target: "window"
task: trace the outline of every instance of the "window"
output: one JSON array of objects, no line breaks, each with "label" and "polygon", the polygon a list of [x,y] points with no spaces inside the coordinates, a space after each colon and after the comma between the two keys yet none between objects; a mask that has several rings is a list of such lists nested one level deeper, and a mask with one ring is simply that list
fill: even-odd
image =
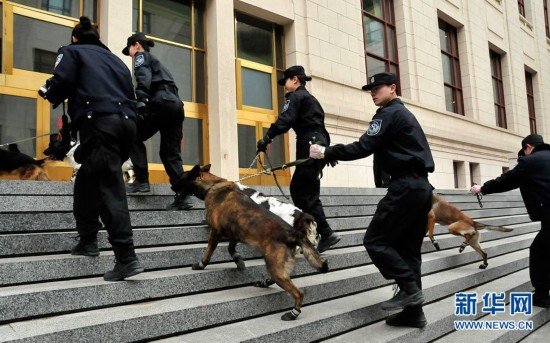
[{"label": "window", "polygon": [[47,73],[51,73],[55,64],[56,59],[57,55],[55,52],[38,49],[34,48],[33,51],[33,55],[34,61],[33,70],[38,72]]},{"label": "window", "polygon": [[480,172],[480,167],[479,163],[470,163],[470,185],[479,184],[481,183]]},{"label": "window", "polygon": [[366,60],[367,78],[375,74],[382,72],[390,72],[394,73],[399,77],[398,59],[396,37],[395,20],[393,0],[362,0],[362,11],[364,35],[364,43]]},{"label": "window", "polygon": [[503,128],[507,128],[507,124],[505,106],[502,75],[501,59],[500,55],[492,51],[490,51],[491,70],[494,100],[494,106],[496,118],[496,125]]},{"label": "window", "polygon": [[537,134],[536,121],[535,107],[534,98],[534,92],[533,87],[532,74],[527,71],[525,71],[526,86],[526,90],[528,106],[529,121],[530,129],[531,134]]},{"label": "window", "polygon": [[77,18],[83,15],[88,16],[92,21],[97,22],[98,17],[97,14],[98,0],[12,0],[12,2],[35,8],[57,14]]},{"label": "window", "polygon": [[463,95],[462,94],[461,79],[459,55],[457,37],[457,29],[443,21],[439,20],[439,33],[441,49],[441,54],[444,79],[444,87],[446,107],[447,111],[453,112],[464,115]]},{"label": "window", "polygon": [[545,27],[546,35],[549,39],[550,37],[550,26],[549,22],[548,9],[547,0],[543,0],[543,6],[545,22]]},{"label": "window", "polygon": [[453,166],[454,184],[454,188],[463,188],[465,187],[463,178],[464,180],[465,169],[464,162],[460,161],[453,161]]},{"label": "window", "polygon": [[[0,142],[5,143],[36,136],[37,114],[37,107],[35,99],[23,97],[0,94]],[[18,147],[20,151],[31,156],[36,156],[36,146],[34,140],[18,143]]]},{"label": "window", "polygon": [[526,16],[525,5],[525,1],[523,0],[518,0],[518,9],[520,14],[524,17]]}]

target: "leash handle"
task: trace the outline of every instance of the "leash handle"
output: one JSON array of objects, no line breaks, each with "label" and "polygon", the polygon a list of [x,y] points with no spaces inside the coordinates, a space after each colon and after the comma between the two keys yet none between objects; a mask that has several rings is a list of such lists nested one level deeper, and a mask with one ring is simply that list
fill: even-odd
[{"label": "leash handle", "polygon": [[[478,193],[476,193],[476,197],[479,205],[481,209],[482,208],[483,208],[482,200],[483,196],[482,194]],[[472,186],[477,185],[476,183],[473,183]]]}]

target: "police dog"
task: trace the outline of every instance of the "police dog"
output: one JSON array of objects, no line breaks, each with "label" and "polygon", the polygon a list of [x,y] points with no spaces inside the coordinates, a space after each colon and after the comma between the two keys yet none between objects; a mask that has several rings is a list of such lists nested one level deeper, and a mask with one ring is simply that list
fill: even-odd
[{"label": "police dog", "polygon": [[480,238],[480,234],[479,230],[484,229],[503,232],[511,232],[513,229],[497,226],[493,226],[480,223],[473,220],[457,208],[441,198],[440,196],[433,194],[432,208],[428,215],[428,219],[427,232],[430,239],[436,250],[440,250],[439,244],[434,240],[434,232],[435,224],[447,225],[449,233],[458,236],[463,236],[465,240],[459,248],[459,253],[463,252],[466,246],[469,245],[483,257],[483,263],[478,268],[485,269],[488,265],[487,256],[486,252],[482,249],[479,243]]},{"label": "police dog", "polygon": [[50,180],[49,176],[46,170],[43,168],[46,161],[46,159],[37,160],[27,155],[20,152],[16,144],[12,144],[8,146],[8,150],[0,149],[0,177],[5,176],[14,176],[21,180],[31,180],[46,181]]},{"label": "police dog", "polygon": [[259,248],[263,254],[267,270],[272,280],[283,289],[292,295],[295,302],[294,307],[291,311],[284,314],[281,319],[286,321],[296,319],[301,311],[304,293],[294,285],[290,277],[293,268],[296,249],[297,245],[303,250],[305,258],[311,266],[322,272],[328,272],[328,262],[320,256],[316,249],[308,239],[308,233],[303,224],[297,229],[263,207],[258,205],[233,182],[225,180],[210,173],[210,164],[201,168],[198,164],[191,171],[187,172],[185,178],[194,195],[205,201],[206,215],[206,221],[211,229],[208,241],[208,246],[201,260],[191,267],[195,270],[204,269],[208,264],[213,253],[220,239],[224,237],[230,239],[228,250],[239,270],[243,270],[245,266],[243,259],[236,251],[236,244],[240,242]]}]

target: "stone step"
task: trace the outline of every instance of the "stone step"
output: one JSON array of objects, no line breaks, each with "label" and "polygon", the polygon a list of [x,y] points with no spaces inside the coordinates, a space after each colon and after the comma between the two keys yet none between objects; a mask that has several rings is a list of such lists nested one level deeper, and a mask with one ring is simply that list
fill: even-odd
[{"label": "stone step", "polygon": [[531,333],[520,342],[524,343],[537,343],[546,342],[550,336],[550,321]]},{"label": "stone step", "polygon": [[[97,340],[122,341],[142,340],[185,332],[288,309],[294,304],[288,294],[277,287],[262,290],[250,286],[232,289],[112,307],[19,322],[14,322],[0,326],[0,336],[7,340],[72,341],[87,337],[93,337]],[[344,323],[348,325],[374,318],[381,319],[382,311],[376,307],[390,296],[389,287],[374,289],[388,283],[372,264],[323,274],[316,274],[295,279],[296,285],[306,292],[305,305],[327,300],[328,302],[305,307],[300,320],[293,322],[271,321],[270,326],[277,329],[283,336],[277,336],[279,340],[312,340],[329,336],[323,331],[308,324],[308,332],[294,332],[292,336],[285,336],[287,326],[304,324],[312,318],[330,314],[331,325],[324,325],[325,329],[343,331],[335,324]],[[427,301],[432,301],[455,292],[517,271],[528,266],[528,248],[490,259],[492,267],[486,270],[479,270],[476,263],[438,273],[442,260],[456,257],[448,251],[426,254],[423,265],[423,273],[436,273],[423,278]],[[337,308],[349,315],[353,306],[362,313],[352,321],[342,321],[333,311]],[[338,302],[348,301],[345,308],[333,306],[330,300]],[[359,298],[357,292],[363,292]]]},{"label": "stone step", "polygon": [[[478,322],[497,321],[532,321],[532,330],[528,329],[504,330],[466,330],[454,331],[445,336],[434,341],[440,343],[446,343],[457,342],[457,340],[475,342],[475,341],[484,342],[518,342],[529,335],[531,331],[541,327],[545,324],[550,321],[550,310],[533,306],[532,316],[516,315],[514,316],[510,315],[509,304],[508,304],[504,313],[498,313],[494,315],[487,315],[477,320]],[[547,335],[546,339],[539,342],[547,342],[549,338]]]},{"label": "stone step", "polygon": [[[78,240],[76,231],[64,232],[12,233],[6,234],[0,234],[0,256],[25,255],[47,253],[56,253],[69,252]],[[157,228],[137,228],[133,229],[134,237],[134,243],[136,247],[159,246],[174,244],[187,244],[207,241],[209,229],[204,225],[202,226],[167,227]],[[516,224],[529,222],[528,215],[515,215],[513,216],[499,217],[479,219],[480,222],[492,225],[498,225],[507,226]],[[107,240],[107,231],[101,230],[98,235],[99,245],[100,249],[110,249],[110,245]],[[362,237],[353,239],[353,244],[343,240],[339,246],[353,245],[362,244],[362,238],[365,228],[360,228]],[[443,226],[437,225],[433,233],[438,234],[447,233],[447,229]],[[342,229],[335,225],[334,229],[339,232]],[[362,223],[370,223],[370,217]],[[487,214],[492,211],[497,214],[496,210],[490,210]]]},{"label": "stone step", "polygon": [[[99,257],[92,258],[65,254],[33,256],[0,258],[0,278],[2,285],[6,285],[73,278],[100,275],[112,268],[113,254],[110,250],[102,253]],[[189,266],[198,261],[204,252],[206,243],[148,248],[138,248],[136,251],[142,263],[146,269],[159,269]],[[481,242],[538,231],[540,227],[540,223],[527,223],[515,226],[513,231],[507,233],[495,232],[483,233]],[[437,239],[442,249],[457,247],[463,242],[461,238],[449,234],[441,236]],[[230,257],[226,249],[227,243],[221,243],[212,256],[212,263],[230,261]],[[356,241],[352,245],[357,245],[357,249],[362,250],[362,243],[364,232],[357,231],[349,233],[343,243]],[[245,245],[239,245],[237,249],[245,259],[260,258],[260,253]],[[428,238],[425,238],[422,248],[424,252],[435,250]]]},{"label": "stone step", "polygon": [[[247,260],[247,269],[243,272],[236,270],[234,263],[213,264],[201,272],[193,271],[190,267],[142,273],[139,277],[139,282],[133,277],[130,289],[126,283],[108,283],[99,278],[92,278],[24,285],[0,288],[0,307],[2,314],[0,322],[78,310],[146,300],[207,291],[223,288],[249,285],[250,283],[266,278],[266,273],[263,260]],[[338,270],[372,263],[364,249],[357,248],[338,249],[330,251],[326,254],[331,270]],[[523,235],[495,240],[484,244],[487,253],[492,257],[528,247],[536,233],[528,233]],[[443,269],[479,260],[479,256],[474,250],[468,250],[461,254],[455,253],[449,255],[448,260],[441,260],[438,268]],[[300,255],[297,259],[294,276],[309,275],[315,272]]]},{"label": "stone step", "polygon": [[482,295],[487,292],[505,292],[508,300],[510,292],[520,292],[531,291],[532,287],[529,278],[529,272],[527,268],[520,271],[507,275],[488,283],[464,290],[468,292],[477,292],[478,296],[477,309],[477,315],[467,316],[457,316],[454,314],[455,306],[455,296],[453,295],[424,306],[424,310],[428,324],[423,330],[412,328],[397,328],[386,325],[384,320],[334,337],[323,341],[328,343],[351,342],[358,342],[364,337],[369,337],[369,343],[397,342],[416,342],[420,343],[432,341],[455,330],[454,323],[455,320],[473,320],[481,317],[485,315],[481,310],[483,303],[481,299]]},{"label": "stone step", "polygon": [[[442,318],[454,313],[454,304],[448,300],[454,300],[454,295],[424,306],[424,311],[428,321],[428,326],[424,329],[401,328],[389,327],[382,321],[356,329],[340,335],[338,331],[330,328],[331,325],[350,327],[358,321],[368,320],[373,321],[384,318],[389,313],[378,310],[366,297],[373,291],[362,293],[363,298],[354,296],[315,305],[309,306],[323,312],[328,311],[336,315],[333,322],[324,314],[308,318],[306,323],[300,323],[301,318],[290,325],[283,324],[283,328],[272,327],[277,314],[244,321],[166,339],[161,339],[160,342],[200,342],[208,339],[209,343],[224,342],[229,336],[229,342],[240,342],[283,341],[293,333],[298,332],[300,338],[306,336],[309,330],[314,336],[307,341],[315,340],[318,336],[324,342],[367,342],[371,343],[392,342],[428,342],[434,337],[439,337],[441,332],[446,333],[453,329],[448,328],[447,321],[439,319],[433,312],[437,312]],[[528,288],[530,283],[525,281],[528,276],[528,270],[524,269],[467,291],[499,289],[501,291],[514,291]],[[346,314],[346,306],[352,299],[357,300],[363,306],[375,307],[374,310],[380,314],[381,318],[373,318],[371,314],[366,318],[351,316],[355,314],[366,312],[359,306],[354,304]],[[430,296],[430,289],[424,281],[424,295],[427,300]],[[312,331],[319,328],[327,336],[318,335]],[[322,323],[327,324],[327,328],[321,327]],[[462,289],[453,288],[454,293]],[[391,297],[390,292],[388,291],[386,297]],[[340,323],[345,320],[351,323]],[[292,341],[302,341],[297,338]],[[461,270],[460,275],[466,274]],[[335,336],[324,340],[328,336]],[[463,282],[459,276],[459,280]],[[423,277],[427,279],[431,277]]]},{"label": "stone step", "polygon": [[[75,230],[75,223],[73,214],[69,212],[54,213],[50,212],[40,213],[3,213],[0,225],[0,233],[18,233],[48,231],[62,231]],[[157,227],[170,226],[199,225],[203,224],[205,216],[204,210],[194,209],[187,211],[135,211],[130,213],[131,222],[133,227]],[[335,229],[350,229],[366,227],[365,218],[373,215],[376,209],[375,205],[367,206],[351,206],[329,207],[325,209],[329,223]],[[473,219],[488,217],[522,214],[526,213],[524,206],[511,208],[483,209],[473,209],[463,211]]]}]

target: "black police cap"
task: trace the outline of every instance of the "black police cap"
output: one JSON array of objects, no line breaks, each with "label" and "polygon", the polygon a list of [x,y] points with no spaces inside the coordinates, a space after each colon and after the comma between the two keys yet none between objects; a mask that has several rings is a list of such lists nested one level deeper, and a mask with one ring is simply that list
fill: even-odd
[{"label": "black police cap", "polygon": [[526,148],[527,145],[536,146],[542,144],[544,144],[543,138],[541,135],[535,134],[531,134],[524,138],[521,143],[522,147],[522,148]]},{"label": "black police cap", "polygon": [[152,47],[154,46],[154,41],[150,40],[152,39],[147,38],[145,34],[141,32],[138,32],[128,37],[126,46],[122,51],[122,53],[127,56],[129,56],[129,47],[137,42],[144,42],[147,46]]},{"label": "black police cap", "polygon": [[384,73],[379,73],[374,75],[369,78],[369,82],[368,84],[363,86],[361,90],[369,91],[373,88],[380,85],[387,85],[396,84],[397,82],[397,78],[395,74],[387,72],[382,72]]},{"label": "black police cap", "polygon": [[281,86],[284,86],[286,82],[286,79],[291,78],[295,76],[305,76],[305,80],[307,81],[311,81],[313,79],[309,76],[306,76],[305,71],[303,67],[299,65],[298,65],[287,68],[284,72],[284,77],[278,80],[278,84]]}]

